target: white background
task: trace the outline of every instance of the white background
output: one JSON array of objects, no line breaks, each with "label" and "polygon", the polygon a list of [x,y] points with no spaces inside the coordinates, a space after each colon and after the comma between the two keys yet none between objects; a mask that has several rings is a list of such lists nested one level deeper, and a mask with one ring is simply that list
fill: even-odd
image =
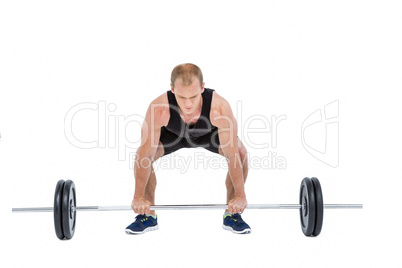
[{"label": "white background", "polygon": [[[239,266],[266,267],[400,267],[402,182],[400,170],[402,129],[399,91],[402,85],[402,39],[400,31],[402,24],[402,4],[398,1],[198,1],[65,1],[8,1],[0,5],[0,118],[1,238],[3,267],[111,267],[128,265],[138,267],[207,267]],[[106,142],[102,148],[82,149],[74,146],[66,139],[64,126],[66,114],[75,105],[82,103],[113,103],[117,110],[106,112],[112,122],[134,115],[143,116],[150,101],[169,89],[170,72],[175,65],[190,61],[201,67],[207,87],[213,88],[229,101],[236,116],[241,101],[243,121],[255,115],[267,117],[287,115],[277,128],[277,146],[260,149],[246,143],[251,157],[263,157],[272,152],[287,160],[284,170],[270,167],[250,169],[246,189],[249,203],[297,203],[300,180],[306,176],[316,176],[320,179],[326,203],[364,203],[364,210],[326,210],[322,234],[316,238],[307,238],[301,233],[298,212],[293,210],[246,211],[242,216],[252,227],[252,234],[241,236],[222,230],[222,211],[194,211],[158,212],[160,230],[138,236],[125,235],[124,229],[134,218],[134,212],[83,212],[78,214],[75,237],[69,241],[59,241],[54,235],[52,213],[12,214],[11,207],[52,206],[54,187],[58,179],[73,179],[76,185],[78,205],[130,205],[134,187],[133,171],[129,167],[128,153],[135,152],[135,142],[139,140],[140,126],[133,121],[117,130],[110,124],[108,131],[116,134],[115,142],[131,142],[122,159],[119,155],[123,150]],[[183,173],[176,167],[157,170],[157,204],[225,203],[225,168],[205,168],[192,166]],[[339,165],[332,167],[311,156],[301,144],[301,125],[311,113],[334,101],[339,101]],[[95,110],[76,114],[72,129],[79,139],[92,142],[98,138],[98,116]],[[325,141],[325,124],[317,124],[317,137],[309,141],[317,146]],[[271,143],[272,133],[259,133],[248,136],[256,143]],[[202,149],[179,150],[175,155],[190,156]],[[239,137],[244,140],[244,121],[239,130]],[[205,157],[217,157],[207,151]],[[254,127],[264,126],[260,120]]]}]

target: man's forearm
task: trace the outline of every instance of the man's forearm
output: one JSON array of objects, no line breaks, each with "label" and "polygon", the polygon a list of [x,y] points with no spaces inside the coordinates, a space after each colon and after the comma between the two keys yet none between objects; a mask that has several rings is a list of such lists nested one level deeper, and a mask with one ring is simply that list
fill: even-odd
[{"label": "man's forearm", "polygon": [[233,184],[236,196],[244,197],[246,196],[245,191],[244,184],[243,171],[242,164],[240,160],[240,157],[238,157],[232,156],[234,157],[230,157],[228,162],[229,164],[229,174]]},{"label": "man's forearm", "polygon": [[148,162],[143,160],[147,158],[141,158],[140,161],[136,162],[134,166],[135,186],[135,190],[134,197],[146,196],[145,195],[145,191],[148,180],[150,176],[151,170],[151,165],[153,164],[148,164],[144,165],[145,162],[151,163],[150,162],[150,158],[148,158]]}]

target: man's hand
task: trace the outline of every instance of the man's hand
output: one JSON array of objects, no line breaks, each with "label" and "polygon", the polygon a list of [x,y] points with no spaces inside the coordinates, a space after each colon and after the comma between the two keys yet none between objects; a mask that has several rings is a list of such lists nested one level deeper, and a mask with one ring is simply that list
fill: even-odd
[{"label": "man's hand", "polygon": [[230,213],[233,214],[238,213],[242,213],[245,209],[247,206],[247,202],[246,197],[244,197],[236,196],[236,197],[229,201],[228,208]]},{"label": "man's hand", "polygon": [[143,196],[138,196],[140,197],[134,197],[131,206],[135,213],[140,214],[149,214],[150,210],[151,203]]}]

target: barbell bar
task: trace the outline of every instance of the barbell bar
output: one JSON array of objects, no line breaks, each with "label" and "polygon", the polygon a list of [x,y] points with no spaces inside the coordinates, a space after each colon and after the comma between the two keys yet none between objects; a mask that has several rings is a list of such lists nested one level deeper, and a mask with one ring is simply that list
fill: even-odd
[{"label": "barbell bar", "polygon": [[[317,178],[304,178],[301,183],[299,198],[299,204],[249,204],[246,209],[298,209],[300,212],[301,225],[303,233],[307,236],[317,236],[320,234],[323,222],[323,213],[324,209],[363,209],[363,204],[324,204],[323,201],[321,186]],[[36,207],[12,208],[12,213],[37,212],[53,212],[56,236],[60,239],[71,239],[75,232],[76,215],[77,211],[130,211],[133,209],[129,206],[76,206],[76,197],[75,184],[70,180],[59,180],[56,186],[54,198],[54,207]],[[228,204],[198,204],[194,205],[154,205],[149,208],[152,210],[199,210],[222,209],[228,209]]]},{"label": "barbell bar", "polygon": [[[195,204],[193,205],[159,205],[151,206],[149,210],[207,210],[224,209],[228,209],[228,205],[224,204]],[[77,211],[128,211],[132,210],[132,207],[128,206],[78,206],[74,209]],[[301,209],[303,205],[297,204],[248,204],[246,209]],[[28,207],[26,208],[12,208],[12,212],[16,213],[21,212],[21,213],[30,212],[53,212],[53,207]],[[324,209],[363,209],[363,204],[324,204]]]}]

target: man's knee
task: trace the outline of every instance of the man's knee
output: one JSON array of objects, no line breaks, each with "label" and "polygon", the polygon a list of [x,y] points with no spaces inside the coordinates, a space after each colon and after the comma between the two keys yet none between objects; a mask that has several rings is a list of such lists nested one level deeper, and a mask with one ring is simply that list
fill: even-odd
[{"label": "man's knee", "polygon": [[[240,140],[239,138],[238,141],[238,156],[235,157],[241,156],[240,157],[240,161],[243,166],[246,165],[248,165],[248,154],[247,150]],[[219,146],[218,149],[219,154],[223,156],[224,156],[223,149],[222,151],[221,146]]]},{"label": "man's knee", "polygon": [[153,158],[152,164],[154,162],[164,155],[164,148],[163,144],[159,141],[158,147],[156,152]]},{"label": "man's knee", "polygon": [[239,138],[238,141],[238,150],[240,155],[241,161],[243,166],[248,164],[248,153],[246,148],[242,142],[241,142]]},{"label": "man's knee", "polygon": [[135,156],[135,163],[138,168],[139,164],[142,167],[151,167],[152,169],[152,164],[157,160],[164,155],[164,149],[163,145],[160,141],[157,149],[154,155],[150,155],[146,148],[142,146],[140,146],[137,150]]}]

